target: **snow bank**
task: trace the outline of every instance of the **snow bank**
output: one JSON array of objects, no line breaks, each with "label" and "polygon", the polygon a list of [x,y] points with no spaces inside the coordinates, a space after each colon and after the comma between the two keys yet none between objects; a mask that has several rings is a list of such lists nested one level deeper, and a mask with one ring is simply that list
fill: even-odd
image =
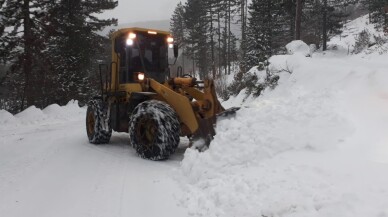
[{"label": "snow bank", "polygon": [[0,110],[0,128],[4,128],[2,129],[17,127],[23,125],[44,124],[57,123],[62,121],[66,121],[77,120],[85,116],[85,108],[80,108],[78,105],[78,101],[72,100],[65,106],[60,106],[56,104],[50,105],[42,110],[32,106],[19,113],[14,116],[8,112],[4,110]]},{"label": "snow bank", "polygon": [[86,114],[85,113],[84,109],[80,108],[78,104],[78,101],[72,100],[67,105],[62,107],[56,104],[52,104],[52,105],[46,107],[43,111],[44,114],[51,118],[56,119],[69,120],[74,119],[74,117],[84,116]]},{"label": "snow bank", "polygon": [[[250,101],[255,98],[251,95],[248,95],[247,97],[246,90],[247,89],[244,89],[240,91],[240,93],[235,96],[228,97],[230,98],[222,103],[225,108],[240,106],[244,104],[245,102]],[[260,71],[257,67],[253,67],[244,75],[255,75],[257,78],[256,84],[260,83],[264,83],[267,76],[265,69]],[[244,78],[242,79],[247,79],[245,78]]]},{"label": "snow bank", "polygon": [[14,116],[10,113],[4,110],[0,110],[0,125],[5,125],[5,124],[13,122],[15,120]]},{"label": "snow bank", "polygon": [[299,53],[305,56],[309,56],[310,54],[310,48],[307,44],[300,40],[295,40],[297,41],[292,41],[292,42],[286,45],[286,47],[288,54],[292,55],[293,54]]},{"label": "snow bank", "polygon": [[359,55],[341,55],[341,49],[325,55],[314,55],[312,59],[298,53],[291,55],[275,56],[270,59],[272,69],[293,72],[281,75],[279,86],[273,91],[267,91],[258,99],[248,98],[242,93],[232,100],[236,102],[244,98],[243,108],[237,113],[236,117],[218,122],[217,127],[217,134],[206,152],[200,153],[192,149],[188,149],[175,178],[186,192],[187,197],[181,198],[180,203],[194,216],[247,216],[286,217],[290,216],[323,217],[342,216],[340,217],[388,216],[388,137],[386,132],[388,128],[388,84],[387,63],[388,55],[377,56],[372,59]]},{"label": "snow bank", "polygon": [[[272,56],[269,60],[270,65],[268,66],[270,71],[276,72],[277,75],[279,75],[280,79],[278,82],[280,84],[289,78],[294,69],[298,68],[300,64],[306,57],[300,54],[301,53],[297,53],[293,55],[286,55]],[[225,108],[240,106],[245,106],[245,104],[255,100],[254,96],[246,94],[246,89],[242,89],[237,96],[232,96],[227,100],[222,103]],[[260,71],[256,67],[252,67],[247,73],[256,75],[258,79],[258,83],[263,83],[267,75],[265,70]],[[264,94],[267,90],[264,90]]]},{"label": "snow bank", "polygon": [[38,109],[34,106],[30,106],[30,107],[19,113],[14,116],[24,124],[28,124],[40,122],[46,119],[46,117],[42,111],[43,110]]},{"label": "snow bank", "polygon": [[[292,207],[302,210],[297,214],[305,214],[304,209],[314,209],[314,204],[304,195],[315,195],[314,191],[308,188],[319,189],[321,176],[313,174],[311,179],[300,177],[287,177],[295,174],[288,174],[284,172],[291,169],[288,163],[278,159],[281,153],[293,151],[306,151],[312,154],[328,151],[343,143],[353,130],[351,124],[345,119],[341,117],[335,109],[339,104],[338,100],[331,98],[336,92],[331,90],[311,92],[302,87],[289,89],[285,88],[277,93],[257,101],[253,101],[239,111],[235,118],[219,122],[217,128],[217,134],[208,151],[202,153],[192,150],[188,150],[182,163],[180,182],[189,183],[188,197],[183,200],[191,213],[201,216],[281,216],[292,211]],[[277,161],[278,166],[273,166],[272,161]],[[311,185],[304,188],[304,183]]]}]

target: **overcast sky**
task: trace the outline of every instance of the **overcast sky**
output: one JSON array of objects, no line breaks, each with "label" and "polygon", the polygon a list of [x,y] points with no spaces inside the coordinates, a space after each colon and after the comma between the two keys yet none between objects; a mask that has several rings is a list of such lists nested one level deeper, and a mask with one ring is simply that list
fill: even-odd
[{"label": "overcast sky", "polygon": [[107,11],[102,15],[103,18],[107,18],[111,17],[118,18],[119,25],[120,24],[145,21],[162,20],[166,20],[170,19],[173,12],[176,6],[180,1],[183,3],[185,0],[118,0],[119,3],[115,10]]}]

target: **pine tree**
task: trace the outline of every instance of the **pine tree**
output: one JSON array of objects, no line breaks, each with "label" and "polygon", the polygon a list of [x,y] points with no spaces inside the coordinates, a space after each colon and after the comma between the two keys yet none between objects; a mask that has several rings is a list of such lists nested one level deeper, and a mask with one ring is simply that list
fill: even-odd
[{"label": "pine tree", "polygon": [[246,37],[247,27],[247,13],[248,7],[247,9],[248,1],[246,0],[240,0],[240,8],[241,12],[240,16],[241,16],[240,20],[241,24],[241,35],[240,54],[240,69],[239,74],[244,73],[247,71],[247,64],[245,60],[246,58],[247,49],[246,46],[247,41]]},{"label": "pine tree", "polygon": [[[179,14],[183,14],[184,21],[183,25],[184,33],[183,47],[186,55],[194,60],[193,70],[197,64],[201,73],[201,77],[207,77],[211,71],[212,77],[219,75],[223,69],[227,75],[231,70],[231,62],[239,61],[235,57],[238,52],[236,45],[235,36],[231,30],[231,26],[242,20],[246,19],[246,12],[239,14],[246,7],[242,1],[246,3],[248,0],[190,0],[182,7],[179,3],[177,6],[171,20],[171,29],[175,36],[180,34],[182,26],[179,26]],[[236,19],[237,15],[241,20]],[[245,30],[244,37],[245,39]]]},{"label": "pine tree", "polygon": [[303,6],[302,4],[302,0],[297,0],[296,4],[296,8],[295,25],[295,40],[300,40],[301,38],[301,27],[302,11]]},{"label": "pine tree", "polygon": [[38,107],[43,107],[55,101],[55,96],[61,96],[63,101],[75,98],[85,98],[90,92],[90,85],[87,85],[88,77],[97,61],[96,54],[101,53],[102,45],[107,40],[95,33],[103,28],[116,22],[116,20],[99,20],[93,15],[99,13],[103,10],[114,8],[118,3],[111,0],[7,0],[0,0],[0,58],[3,63],[10,65],[5,82],[9,94],[8,101],[12,101],[13,112],[21,111],[26,106],[36,105]]},{"label": "pine tree", "polygon": [[230,74],[231,72],[232,55],[234,55],[234,52],[237,52],[232,50],[233,46],[233,42],[232,41],[235,36],[233,34],[231,28],[231,24],[234,20],[234,16],[237,12],[238,14],[239,8],[237,8],[241,5],[238,0],[225,0],[225,4],[226,20],[225,24],[227,23],[227,26],[225,25],[225,28],[227,28],[227,34],[228,32],[227,39],[227,49],[228,47],[227,54],[227,74]]},{"label": "pine tree", "polygon": [[388,33],[388,0],[369,0],[367,3],[369,7],[368,6],[371,16],[371,22],[376,24],[376,27],[379,29],[385,29]]},{"label": "pine tree", "polygon": [[348,15],[343,10],[344,6],[355,2],[351,1],[331,0],[305,0],[304,11],[305,18],[302,23],[303,30],[305,29],[302,35],[302,39],[307,43],[313,43],[320,47],[321,43],[324,51],[326,48],[327,41],[333,36],[340,33],[342,26],[343,22]]},{"label": "pine tree", "polygon": [[209,37],[210,53],[211,67],[212,77],[215,78],[216,76],[216,45],[215,34],[217,33],[217,29],[215,23],[217,20],[217,13],[219,6],[219,1],[217,0],[206,0],[205,2],[206,4],[205,8],[206,7],[209,24],[209,34],[208,32]]},{"label": "pine tree", "polygon": [[262,0],[253,0],[249,8],[249,12],[250,16],[248,19],[247,44],[247,64],[248,68],[259,65],[259,64],[264,62],[277,50],[281,47],[279,39],[283,36],[281,35],[282,29],[282,22],[279,22],[281,16],[279,16],[281,12],[280,1]]},{"label": "pine tree", "polygon": [[59,97],[55,100],[62,104],[66,103],[70,100],[75,98],[82,101],[86,101],[95,92],[96,87],[92,86],[90,78],[97,78],[98,63],[106,59],[102,56],[104,53],[104,44],[108,43],[107,39],[97,34],[97,32],[110,25],[116,24],[117,20],[113,19],[103,20],[96,18],[94,14],[100,13],[104,10],[114,9],[117,5],[117,1],[107,0],[103,1],[99,0],[91,0],[87,1],[81,0],[58,0],[50,2],[50,9],[47,18],[51,23],[51,28],[48,34],[49,41],[48,44],[48,54],[52,57],[50,62],[55,73],[55,96]]},{"label": "pine tree", "polygon": [[209,60],[209,49],[208,51],[209,44],[208,40],[209,20],[205,6],[204,0],[187,0],[185,7],[185,12],[184,17],[185,21],[185,25],[187,29],[187,44],[189,45],[187,49],[192,58],[198,65],[200,74],[199,75],[201,79],[207,77],[209,72],[210,67]]},{"label": "pine tree", "polygon": [[181,57],[180,57],[182,61],[182,68],[184,72],[185,70],[185,66],[186,46],[186,30],[184,16],[185,10],[184,6],[180,1],[176,7],[173,13],[170,24],[170,29],[174,37],[175,42],[182,51]]},{"label": "pine tree", "polygon": [[175,43],[180,47],[184,45],[185,41],[185,30],[184,15],[185,11],[184,6],[181,2],[179,2],[174,11],[171,20],[170,25],[170,29],[174,37]]},{"label": "pine tree", "polygon": [[45,50],[45,40],[43,33],[46,27],[41,19],[46,11],[46,6],[49,0],[0,0],[0,33],[1,37],[0,42],[0,57],[2,62],[11,66],[8,72],[6,84],[11,95],[8,97],[13,100],[13,111],[24,109],[25,105],[30,106],[39,103],[42,92],[44,89],[43,76],[48,69],[45,63],[46,58],[43,55],[43,50]]}]

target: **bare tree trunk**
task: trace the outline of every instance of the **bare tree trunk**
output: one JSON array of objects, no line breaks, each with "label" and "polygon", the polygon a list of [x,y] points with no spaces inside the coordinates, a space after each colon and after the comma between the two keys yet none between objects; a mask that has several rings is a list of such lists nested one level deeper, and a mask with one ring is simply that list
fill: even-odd
[{"label": "bare tree trunk", "polygon": [[23,71],[25,79],[25,84],[22,102],[21,103],[21,110],[25,109],[24,108],[24,101],[26,98],[27,102],[27,107],[33,105],[34,103],[33,91],[31,87],[32,87],[31,83],[32,69],[32,47],[31,49],[32,39],[31,21],[30,14],[30,0],[23,0],[23,9],[22,7],[23,12],[24,42],[24,50]]},{"label": "bare tree trunk", "polygon": [[218,11],[218,74],[221,75],[221,24],[220,15],[220,11]]},{"label": "bare tree trunk", "polygon": [[185,45],[186,47],[184,40],[185,42],[184,37],[185,39],[184,34],[183,21],[181,18],[180,22],[181,30],[181,35],[183,39],[181,43],[182,43],[183,47],[182,45],[182,71],[185,72]]},{"label": "bare tree trunk", "polygon": [[196,77],[195,68],[195,54],[193,51],[192,55],[192,59],[193,63],[192,61],[193,65],[193,71],[192,74],[193,72],[192,76],[195,77]]},{"label": "bare tree trunk", "polygon": [[371,0],[368,0],[368,12],[369,18],[369,22],[371,22],[371,5],[370,7],[371,3]]},{"label": "bare tree trunk", "polygon": [[327,50],[327,0],[324,0],[323,3],[324,3],[323,8],[323,32],[322,30],[323,38],[323,51]]},{"label": "bare tree trunk", "polygon": [[302,8],[302,0],[297,0],[296,5],[297,3],[296,8],[296,12],[295,29],[295,40],[300,40],[301,38],[301,24]]},{"label": "bare tree trunk", "polygon": [[182,70],[184,74],[185,71],[185,48],[183,45],[182,52]]},{"label": "bare tree trunk", "polygon": [[210,5],[210,16],[211,34],[210,32],[211,38],[211,61],[212,75],[214,80],[216,76],[215,64],[215,60],[214,47],[214,42],[213,29],[214,31],[213,26],[213,16],[212,5]]},{"label": "bare tree trunk", "polygon": [[231,38],[231,7],[230,0],[228,0],[228,54],[227,56],[228,60],[227,58],[228,69],[228,73],[230,76],[231,70],[231,61],[230,63],[231,59],[230,57],[231,55],[231,48],[230,44]]},{"label": "bare tree trunk", "polygon": [[241,57],[240,72],[244,73],[246,70],[245,62],[246,50],[246,13],[245,8],[246,0],[241,0],[241,38]]},{"label": "bare tree trunk", "polygon": [[245,33],[245,22],[244,24],[245,18],[245,5],[244,7],[245,0],[241,0],[241,13],[240,15],[241,19],[240,17],[241,21],[241,38],[244,39]]},{"label": "bare tree trunk", "polygon": [[223,46],[224,55],[223,57],[224,63],[224,67],[225,75],[227,75],[228,71],[227,72],[228,68],[227,66],[228,64],[228,48],[227,41],[228,41],[226,37],[227,37],[228,33],[227,34],[228,26],[228,13],[229,12],[225,11],[224,27],[224,31]]}]

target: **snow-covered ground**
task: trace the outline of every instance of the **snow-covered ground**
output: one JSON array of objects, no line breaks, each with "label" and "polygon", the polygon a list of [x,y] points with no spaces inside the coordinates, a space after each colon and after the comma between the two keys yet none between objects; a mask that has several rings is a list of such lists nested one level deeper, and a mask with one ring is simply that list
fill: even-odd
[{"label": "snow-covered ground", "polygon": [[84,121],[86,112],[85,108],[79,108],[77,102],[71,102],[66,106],[52,105],[43,110],[32,107],[14,116],[5,111],[0,111],[0,217],[76,217],[163,216],[187,216],[186,210],[177,205],[177,198],[181,197],[181,191],[170,177],[172,172],[172,168],[177,168],[183,157],[184,148],[179,150],[169,161],[155,162],[141,159],[129,145],[129,140],[127,134],[114,133],[110,144],[97,146],[88,143]]},{"label": "snow-covered ground", "polygon": [[346,23],[341,34],[334,37],[330,40],[329,48],[335,49],[334,54],[338,56],[344,55],[344,54],[348,55],[354,53],[354,46],[359,35],[362,31],[366,31],[370,35],[369,44],[371,45],[375,44],[374,46],[371,46],[362,51],[359,55],[364,58],[368,58],[370,59],[380,55],[388,52],[388,43],[380,45],[377,44],[376,38],[387,38],[387,33],[384,33],[375,29],[374,24],[370,24],[368,15],[361,17],[350,22]]},{"label": "snow-covered ground", "polygon": [[[88,143],[84,124],[85,108],[79,108],[76,101],[63,107],[52,105],[42,111],[33,107],[14,116],[0,109],[0,216],[11,217],[37,216],[57,217],[134,216],[149,217],[153,216],[260,217],[388,217],[388,108],[388,54],[377,47],[372,47],[357,55],[352,55],[351,43],[357,33],[369,27],[365,16],[348,24],[345,30],[353,33],[332,40],[331,47],[336,49],[325,52],[316,52],[310,58],[295,49],[292,55],[273,56],[270,60],[272,70],[286,69],[292,73],[282,72],[278,87],[274,90],[268,90],[258,98],[246,96],[244,92],[223,104],[227,107],[242,105],[236,117],[220,121],[217,126],[217,135],[206,152],[200,153],[192,149],[185,149],[186,142],[169,161],[155,162],[140,159],[129,145],[127,134],[114,133],[110,144],[97,146]],[[289,49],[306,47],[294,42]]]}]

